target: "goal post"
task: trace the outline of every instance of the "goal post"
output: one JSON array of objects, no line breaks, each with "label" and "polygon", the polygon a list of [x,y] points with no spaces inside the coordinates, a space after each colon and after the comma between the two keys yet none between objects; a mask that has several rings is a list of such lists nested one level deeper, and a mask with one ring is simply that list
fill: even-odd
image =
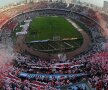
[{"label": "goal post", "polygon": [[53,36],[53,41],[57,41],[62,39],[61,38],[60,36]]}]

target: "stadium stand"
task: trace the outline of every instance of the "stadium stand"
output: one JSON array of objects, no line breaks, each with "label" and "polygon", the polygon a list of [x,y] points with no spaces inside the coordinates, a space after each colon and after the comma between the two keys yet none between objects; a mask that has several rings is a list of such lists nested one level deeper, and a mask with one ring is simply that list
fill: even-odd
[{"label": "stadium stand", "polygon": [[[89,32],[92,41],[89,47],[83,52],[78,55],[64,61],[64,62],[58,59],[47,59],[26,54],[26,55],[22,54],[18,54],[18,56],[14,61],[14,63],[3,65],[5,66],[0,68],[0,77],[1,81],[0,84],[0,88],[3,88],[3,90],[53,90],[57,90],[56,86],[61,86],[74,84],[83,80],[86,80],[90,84],[92,88],[98,90],[103,90],[101,89],[107,90],[108,88],[108,60],[107,62],[108,57],[108,53],[104,47],[103,49],[103,44],[106,44],[106,38],[107,37],[103,36],[104,28],[101,27],[98,22],[97,12],[87,7],[71,4],[67,7],[67,4],[63,3],[57,3],[41,2],[37,2],[39,3],[27,4],[26,6],[26,4],[9,9],[0,13],[0,25],[1,29],[6,30],[12,30],[13,31],[17,25],[23,21],[28,17],[33,18],[31,17],[42,15],[63,15],[69,17],[74,20],[79,22],[89,28],[87,32],[88,34]],[[84,88],[80,90],[88,90],[84,85],[79,84],[76,86],[72,86],[73,90],[79,90],[78,88]],[[108,22],[107,17],[106,15],[99,13],[102,15],[106,22]],[[64,75],[60,77],[60,74],[66,74],[68,75]],[[41,74],[48,74],[47,76]],[[59,12],[58,9],[62,9]],[[22,75],[21,77],[21,73],[25,73]],[[58,73],[58,76],[54,75]],[[14,18],[14,20],[11,19]],[[82,74],[83,72],[84,76]],[[66,76],[69,75],[71,76]]]}]

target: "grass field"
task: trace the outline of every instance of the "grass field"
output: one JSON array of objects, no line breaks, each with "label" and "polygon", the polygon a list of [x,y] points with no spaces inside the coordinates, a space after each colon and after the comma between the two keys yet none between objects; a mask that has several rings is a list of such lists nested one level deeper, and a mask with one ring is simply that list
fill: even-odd
[{"label": "grass field", "polygon": [[71,38],[78,38],[78,39],[82,38],[81,34],[63,17],[57,17],[47,16],[49,17],[45,16],[41,16],[43,17],[37,17],[34,19],[33,20],[30,25],[29,31],[27,35],[26,41],[28,42],[38,40],[49,40],[49,39],[51,40],[55,37],[60,37],[60,39]]},{"label": "grass field", "polygon": [[[55,54],[63,52],[69,52],[73,51],[81,46],[83,42],[83,40],[82,36],[79,31],[75,30],[77,29],[75,28],[63,17],[46,16],[40,16],[42,17],[37,17],[33,19],[33,20],[30,24],[29,31],[28,29],[28,34],[26,36],[26,44],[31,47],[35,49],[33,50],[36,50],[47,53],[51,54]],[[22,31],[22,29],[19,24],[15,29],[12,34],[13,38],[13,41],[17,41],[15,40],[17,39],[16,32],[18,32]],[[37,41],[40,40],[50,40],[46,42],[39,42],[31,43],[31,41]],[[54,40],[54,37],[59,37],[60,40]],[[23,23],[25,22],[21,22],[21,25],[25,24]],[[78,39],[73,39],[73,40],[70,38],[76,38]]]}]

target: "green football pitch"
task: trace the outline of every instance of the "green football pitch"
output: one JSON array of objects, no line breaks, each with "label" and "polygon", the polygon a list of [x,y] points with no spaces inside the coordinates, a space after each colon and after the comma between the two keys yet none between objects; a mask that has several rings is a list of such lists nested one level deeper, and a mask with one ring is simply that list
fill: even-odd
[{"label": "green football pitch", "polygon": [[[69,52],[73,51],[81,46],[83,42],[83,38],[80,32],[70,23],[68,21],[66,18],[58,16],[39,16],[41,17],[37,17],[33,19],[32,18],[32,22],[30,24],[27,35],[26,36],[26,44],[30,47],[31,47],[35,50],[36,50],[47,53],[54,54],[60,53],[63,52]],[[42,40],[47,40],[44,42],[40,40]]]},{"label": "green football pitch", "polygon": [[42,17],[37,17],[33,19],[30,25],[28,34],[27,35],[26,40],[27,42],[41,40],[53,40],[54,38],[55,37],[59,37],[62,41],[62,39],[77,38],[79,39],[82,38],[82,37],[79,31],[75,30],[77,29],[75,28],[71,25],[72,24],[68,22],[64,17],[48,16],[40,16]]}]

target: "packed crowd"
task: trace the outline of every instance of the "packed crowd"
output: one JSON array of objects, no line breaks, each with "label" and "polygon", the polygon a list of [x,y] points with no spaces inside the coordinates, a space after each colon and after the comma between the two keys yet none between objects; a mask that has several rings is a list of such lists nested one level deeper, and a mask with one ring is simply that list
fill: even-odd
[{"label": "packed crowd", "polygon": [[[1,13],[0,14],[1,15],[0,18],[2,18],[1,22],[2,24],[4,20],[5,21],[10,18],[16,16],[16,15],[24,13],[28,11],[37,9],[50,8],[62,9],[66,9],[77,12],[86,16],[90,17],[95,20],[98,21],[98,19],[96,15],[96,11],[94,11],[91,9],[90,8],[78,5],[71,4],[68,6],[67,4],[63,3],[58,3],[60,2],[56,3],[50,3],[43,1],[45,2],[41,2],[29,4],[24,4],[16,6],[15,6],[12,8],[6,10]],[[108,17],[104,14],[101,14],[105,17]],[[106,18],[105,19],[106,21]]]}]

